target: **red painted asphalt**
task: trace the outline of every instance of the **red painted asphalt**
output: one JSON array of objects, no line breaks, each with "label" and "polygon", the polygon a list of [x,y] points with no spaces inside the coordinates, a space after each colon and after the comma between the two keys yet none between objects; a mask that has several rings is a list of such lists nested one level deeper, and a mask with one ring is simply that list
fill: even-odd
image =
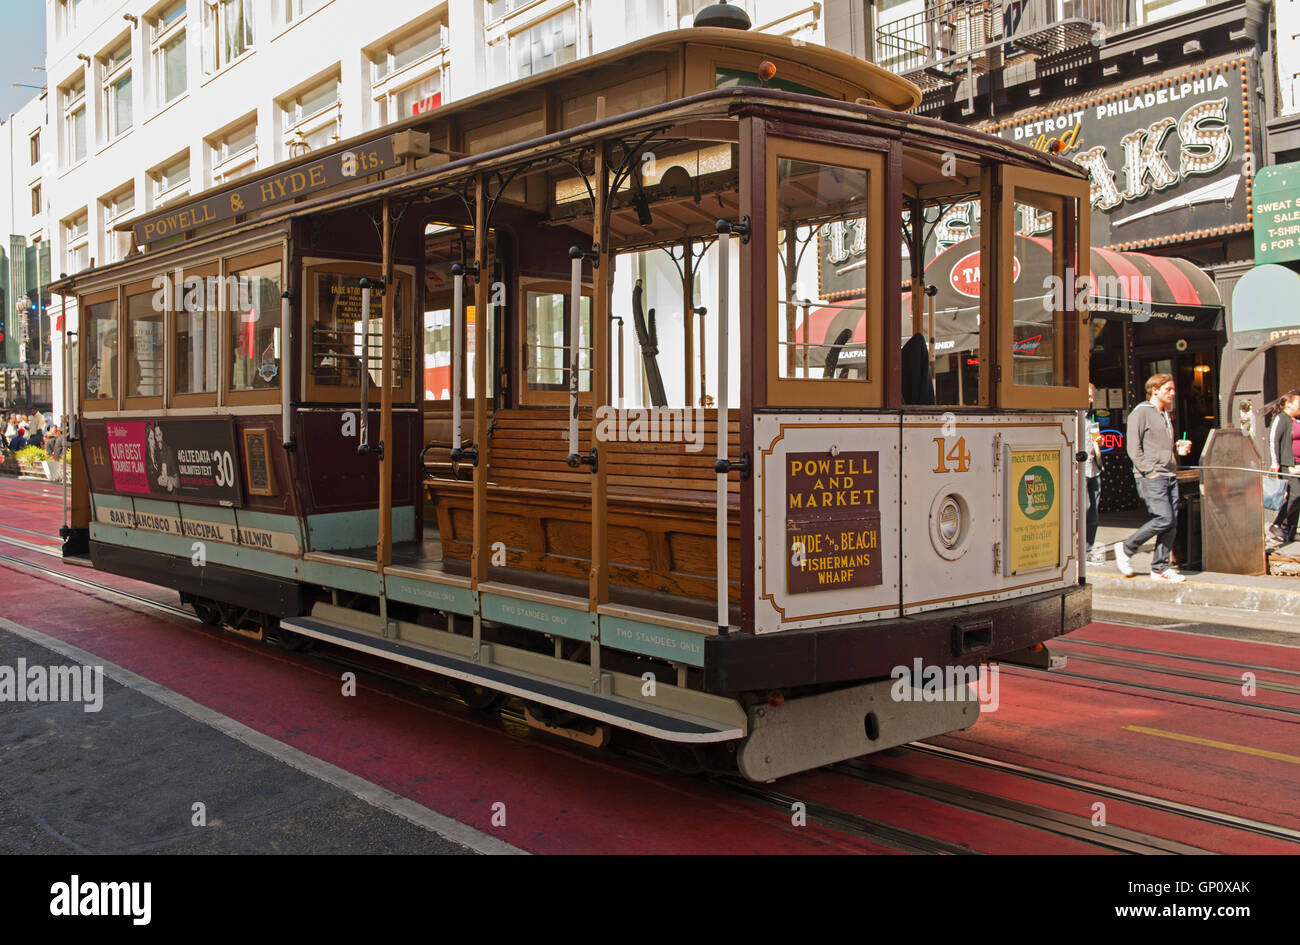
[{"label": "red painted asphalt", "polygon": [[[52,584],[38,606],[8,611],[12,619],[93,652],[271,736],[465,823],[535,852],[886,852],[868,842],[816,824],[795,828],[788,813],[759,806],[717,785],[636,765],[619,756],[591,752],[453,707],[408,687],[364,676],[355,698],[341,695],[340,668],[165,617],[135,612],[91,594]],[[1285,754],[1300,740],[1297,721],[1264,711],[1214,706],[1196,698],[1150,694],[1003,667],[998,711],[986,714],[973,730],[936,740],[955,748],[1278,824],[1300,827],[1293,800],[1300,795],[1300,764],[1125,730],[1130,725]],[[1096,852],[1087,844],[854,780],[827,770],[782,780],[779,792],[987,852]],[[901,750],[876,757],[878,764],[1089,818],[1094,800],[1081,793]],[[1289,648],[1094,624],[1073,637],[1282,668],[1300,667],[1300,653]],[[1108,822],[1222,852],[1295,852],[1298,847],[1108,800]],[[29,483],[0,482],[7,524],[53,536],[59,525],[59,502],[44,495],[23,496]],[[3,545],[0,553],[161,600],[176,601],[170,592]],[[1200,682],[1138,671],[1133,678],[1185,690]],[[1124,659],[1165,664],[1165,658],[1092,648]],[[492,827],[492,804],[506,803],[507,826]],[[0,527],[0,534],[40,544],[42,539]],[[1227,675],[1236,669],[1173,662]],[[1204,683],[1206,692],[1226,692],[1222,684]],[[1100,676],[1101,665],[1088,663],[1084,672]]]}]

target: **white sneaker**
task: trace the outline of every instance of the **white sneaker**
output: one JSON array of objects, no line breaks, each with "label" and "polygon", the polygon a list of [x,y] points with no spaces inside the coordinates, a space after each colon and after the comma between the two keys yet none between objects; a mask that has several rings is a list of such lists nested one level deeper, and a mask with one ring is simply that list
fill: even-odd
[{"label": "white sneaker", "polygon": [[1185,582],[1186,578],[1178,571],[1171,568],[1158,572],[1153,570],[1150,575],[1152,579],[1172,583],[1180,583]]},{"label": "white sneaker", "polygon": [[1117,567],[1123,576],[1131,576],[1135,573],[1131,564],[1130,555],[1126,552],[1122,541],[1116,543],[1114,547]]},{"label": "white sneaker", "polygon": [[1104,546],[1097,546],[1094,550],[1089,553],[1087,559],[1088,563],[1095,564],[1104,564],[1107,560]]}]

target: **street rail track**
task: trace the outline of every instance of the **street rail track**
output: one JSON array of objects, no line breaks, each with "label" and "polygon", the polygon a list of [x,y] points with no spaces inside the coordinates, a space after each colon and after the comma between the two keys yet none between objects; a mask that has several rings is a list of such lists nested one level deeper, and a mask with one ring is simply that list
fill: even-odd
[{"label": "street rail track", "polygon": [[[833,773],[1048,833],[1082,841],[1108,851],[1132,854],[1199,854],[1207,851],[1153,835],[1118,827],[1094,828],[1086,818],[921,776],[874,766],[866,759],[856,759],[826,768]],[[789,814],[795,803],[802,803],[809,821],[899,853],[978,854],[979,850],[852,812],[732,777],[713,777],[711,781],[729,793],[744,796],[767,808]],[[1134,805],[1299,844],[1300,831],[1283,827],[934,745],[914,742],[901,748]],[[193,623],[202,623],[191,610],[46,567],[26,559],[0,554],[1,564]],[[332,649],[316,648],[309,658],[418,690],[455,709],[459,719],[470,707],[453,692],[340,655]],[[0,534],[0,543],[62,560],[60,550]],[[1300,710],[1290,710],[1160,688],[1118,683],[1138,688],[1300,714]],[[661,760],[634,750],[617,752],[623,760],[653,767],[657,772],[671,769]],[[498,712],[500,720],[517,728],[525,726],[523,714],[508,708]],[[1058,672],[1052,674],[1115,684],[1115,680]],[[23,529],[35,537],[53,537]],[[1270,667],[1250,667],[1268,672]]]}]

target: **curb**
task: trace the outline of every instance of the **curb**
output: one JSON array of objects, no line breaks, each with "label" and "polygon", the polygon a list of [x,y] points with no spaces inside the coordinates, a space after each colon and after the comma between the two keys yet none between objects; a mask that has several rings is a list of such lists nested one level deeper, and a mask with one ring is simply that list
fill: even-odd
[{"label": "curb", "polygon": [[1087,580],[1096,594],[1110,599],[1123,598],[1174,605],[1223,608],[1243,613],[1287,617],[1300,617],[1300,587],[1295,590],[1264,588],[1227,584],[1201,582],[1191,579],[1181,584],[1169,584],[1153,580],[1142,575],[1127,577],[1104,574],[1089,574]]}]

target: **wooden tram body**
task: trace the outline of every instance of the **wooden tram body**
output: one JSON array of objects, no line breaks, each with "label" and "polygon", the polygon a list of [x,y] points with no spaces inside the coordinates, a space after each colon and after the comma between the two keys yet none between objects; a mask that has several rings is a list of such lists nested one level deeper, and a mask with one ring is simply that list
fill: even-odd
[{"label": "wooden tram body", "polygon": [[[993,138],[905,114],[916,88],[877,67],[829,50],[732,30],[698,29],[665,34],[410,119],[131,221],[140,250],[121,262],[60,279],[53,291],[80,303],[69,368],[78,441],[68,553],[88,552],[96,567],[174,587],[206,618],[248,632],[321,639],[449,676],[476,697],[518,696],[536,724],[571,731],[630,728],[761,780],[973,724],[979,710],[961,688],[899,702],[895,667],[962,667],[1027,651],[1089,619],[1079,537],[1078,409],[1086,405],[1087,313],[1075,304],[1073,272],[1087,272],[1087,184],[1077,167]],[[970,298],[960,349],[943,355],[924,287],[949,260],[926,239],[960,197],[979,208],[980,251],[951,270]],[[661,249],[673,257],[680,289],[648,300],[674,315],[672,339],[623,294]],[[1019,283],[1022,241],[1037,243],[1065,292]],[[801,250],[822,255],[821,325],[802,285]],[[635,313],[640,352],[622,339]]]}]

